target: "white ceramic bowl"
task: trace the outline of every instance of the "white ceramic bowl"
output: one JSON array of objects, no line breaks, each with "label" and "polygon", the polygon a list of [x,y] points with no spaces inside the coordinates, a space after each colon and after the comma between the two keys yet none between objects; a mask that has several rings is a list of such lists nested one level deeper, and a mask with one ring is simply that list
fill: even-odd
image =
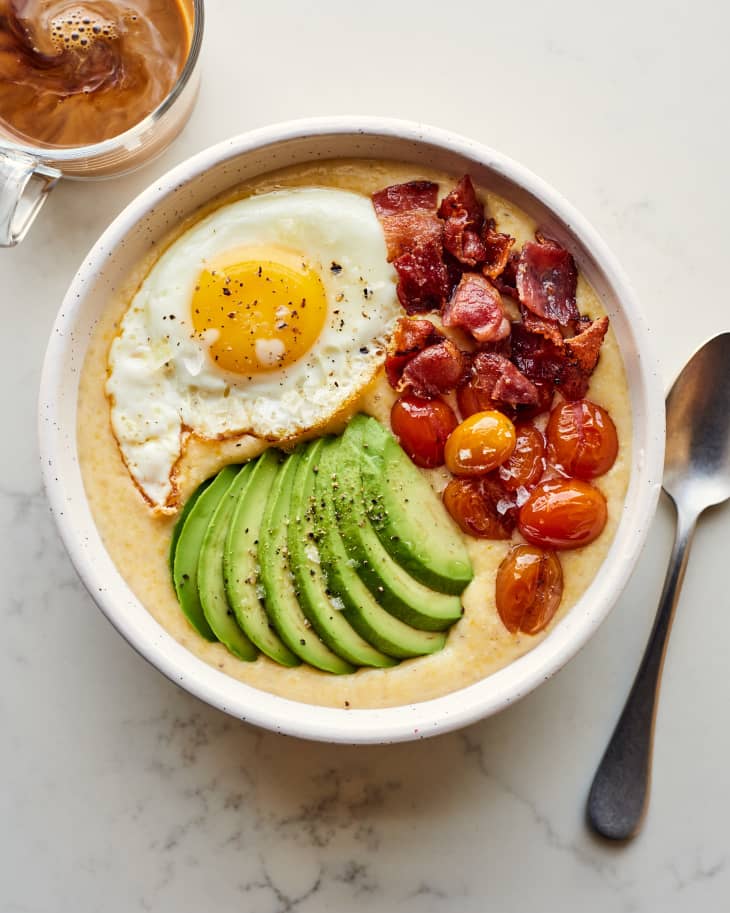
[{"label": "white ceramic bowl", "polygon": [[[110,225],[85,259],[65,297],[50,338],[42,378],[39,409],[41,458],[46,488],[60,533],[79,575],[105,615],[136,650],[173,681],[205,701],[238,718],[275,731],[305,738],[350,743],[376,743],[422,738],[463,726],[507,707],[546,680],[583,646],[609,612],[627,581],[641,549],[657,502],[663,462],[664,428],[663,393],[641,313],[633,293],[608,248],[586,221],[555,191],[530,172],[491,149],[461,137],[419,124],[374,118],[344,117],[298,121],[259,129],[213,146],[177,166],[137,197]],[[293,163],[347,156],[400,160],[447,170],[458,176],[468,171],[477,181],[516,203],[574,253],[580,267],[600,296],[612,320],[625,363],[633,413],[633,464],[623,516],[606,560],[581,600],[540,644],[507,667],[462,690],[418,704],[383,709],[345,710],[303,704],[265,693],[224,675],[183,648],[155,621],[129,589],[104,548],[87,503],[78,461],[75,427],[79,376],[90,335],[111,293],[158,238],[213,197],[256,175]]]}]

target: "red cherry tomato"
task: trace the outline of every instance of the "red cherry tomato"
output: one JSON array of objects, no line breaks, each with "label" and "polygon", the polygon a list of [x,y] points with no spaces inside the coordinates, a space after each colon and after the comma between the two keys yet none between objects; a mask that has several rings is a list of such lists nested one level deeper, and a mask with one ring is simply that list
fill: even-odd
[{"label": "red cherry tomato", "polygon": [[416,465],[430,469],[444,464],[444,445],[452,431],[457,427],[458,421],[455,414],[448,404],[440,399],[426,399],[409,394],[400,397],[393,406],[391,412],[391,427],[403,448]]},{"label": "red cherry tomato", "polygon": [[538,428],[530,424],[516,425],[516,441],[515,448],[511,456],[499,468],[498,472],[504,486],[511,491],[515,491],[521,487],[529,489],[536,485],[542,476],[545,469],[545,444],[543,435]]},{"label": "red cherry tomato", "polygon": [[605,526],[607,518],[607,507],[605,497],[598,489],[583,481],[575,479],[552,479],[539,484],[521,508],[519,516],[519,529],[525,539],[538,546],[559,549],[567,549],[585,546],[597,538]]},{"label": "red cherry tomato", "polygon": [[443,501],[450,514],[466,534],[479,538],[494,539],[509,539],[516,524],[517,507],[498,480],[492,476],[454,479],[449,482],[443,493]]},{"label": "red cherry tomato", "polygon": [[500,412],[488,411],[474,414],[461,423],[452,433],[446,443],[445,452],[446,467],[455,475],[463,476],[482,475],[494,469],[511,456],[515,446],[515,429],[512,421]]},{"label": "red cherry tomato", "polygon": [[463,420],[474,414],[480,412],[489,411],[495,409],[495,405],[491,398],[485,391],[470,380],[458,388],[456,392],[458,407]]},{"label": "red cherry tomato", "polygon": [[530,545],[521,545],[511,549],[499,567],[496,580],[496,606],[502,622],[511,633],[523,632],[530,635],[535,635],[544,629],[553,618],[562,598],[563,588],[563,578],[561,564],[556,554]]},{"label": "red cherry tomato", "polygon": [[598,405],[587,400],[565,401],[552,410],[546,431],[549,459],[568,474],[586,480],[596,478],[609,470],[615,461],[618,450],[618,439],[615,426],[608,412]]}]

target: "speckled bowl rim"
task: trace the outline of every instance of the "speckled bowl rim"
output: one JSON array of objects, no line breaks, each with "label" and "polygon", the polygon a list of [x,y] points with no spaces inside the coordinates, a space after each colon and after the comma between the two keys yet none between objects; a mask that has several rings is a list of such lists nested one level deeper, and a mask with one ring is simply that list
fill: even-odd
[{"label": "speckled bowl rim", "polygon": [[[656,506],[662,473],[665,430],[662,383],[644,318],[631,287],[607,246],[581,215],[561,195],[528,170],[493,149],[447,131],[418,123],[383,118],[346,116],[300,120],[268,126],[235,137],[201,151],[156,180],[123,210],[91,249],[69,287],[53,327],[44,362],[39,401],[39,436],[43,477],[53,516],[77,573],[107,618],[136,650],[167,677],[201,699],[235,717],[273,731],[307,739],[347,743],[385,743],[429,737],[461,727],[506,708],[551,677],[588,641],[616,602],[638,558]],[[629,378],[634,422],[632,471],[624,511],[606,560],[582,598],[541,643],[505,668],[469,686],[436,699],[395,707],[357,710],[323,707],[282,698],[242,683],[213,668],[181,646],[145,610],[111,562],[94,523],[83,488],[76,448],[75,403],[85,343],[80,351],[78,340],[90,331],[79,323],[82,301],[122,237],[156,207],[173,206],[175,192],[216,165],[257,150],[272,150],[270,170],[283,164],[273,152],[303,138],[321,144],[324,157],[328,140],[344,136],[414,148],[422,145],[464,158],[492,174],[495,180],[514,184],[555,217],[558,233],[569,234],[580,263],[583,257],[600,270],[616,304],[616,316],[625,323],[622,353]]]}]

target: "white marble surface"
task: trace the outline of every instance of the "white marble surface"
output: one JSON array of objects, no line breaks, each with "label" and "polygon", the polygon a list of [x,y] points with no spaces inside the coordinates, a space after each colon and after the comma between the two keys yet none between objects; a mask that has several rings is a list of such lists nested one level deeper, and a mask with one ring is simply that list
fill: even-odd
[{"label": "white marble surface", "polygon": [[671,513],[663,503],[638,571],[612,615],[588,647],[558,676],[510,711],[458,734],[396,747],[344,748],[298,742],[247,728],[180,691],[134,654],[97,612],[63,553],[40,488],[35,435],[35,399],[45,341],[61,296],[85,251],[119,209],[157,174],[209,143],[250,127],[300,115],[355,112],[408,116],[470,134],[523,161],[555,185],[593,221],[619,256],[641,295],[668,382],[694,347],[714,332],[728,329],[727,222],[730,182],[727,160],[728,8],[714,2],[518,3],[297,3],[209,0],[201,101],[183,136],[162,159],[142,172],[109,184],[67,184],[56,190],[28,240],[17,250],[0,252],[2,447],[0,451],[0,562],[2,633],[0,640],[0,910],[5,913],[239,910],[251,913],[342,911],[556,911],[727,911],[730,907],[728,668],[730,617],[725,570],[730,510],[717,509],[699,531],[668,656],[657,730],[652,806],[643,834],[628,847],[610,846],[591,837],[582,821],[585,793],[638,661],[655,606],[671,538]]}]

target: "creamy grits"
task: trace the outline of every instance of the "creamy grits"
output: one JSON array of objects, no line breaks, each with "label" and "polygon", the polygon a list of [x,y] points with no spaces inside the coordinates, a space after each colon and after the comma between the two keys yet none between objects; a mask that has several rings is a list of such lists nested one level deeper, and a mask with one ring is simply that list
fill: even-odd
[{"label": "creamy grits", "polygon": [[[499,619],[495,604],[495,574],[512,542],[467,539],[475,576],[463,594],[464,617],[451,628],[445,649],[433,655],[407,660],[390,669],[361,669],[350,675],[338,676],[320,672],[306,665],[286,669],[262,655],[253,663],[240,661],[218,643],[209,643],[194,631],[180,609],[169,575],[168,550],[175,517],[154,515],[129,476],[112,433],[105,389],[109,348],[132,297],[159,254],[196,221],[219,206],[239,198],[286,187],[309,186],[335,187],[367,194],[391,184],[418,179],[436,180],[444,194],[459,177],[393,162],[340,160],[293,167],[266,175],[217,200],[176,229],[141,262],[125,287],[120,289],[93,331],[80,380],[77,433],[81,469],[91,510],[107,550],[124,579],[148,611],[182,645],[210,665],[251,686],[300,702],[336,707],[365,708],[397,706],[431,699],[470,685],[505,666],[538,644],[571,608],[588,587],[605,558],[621,516],[631,468],[631,412],[623,364],[613,330],[609,329],[586,397],[607,408],[617,428],[620,447],[614,466],[594,483],[608,499],[608,523],[598,539],[584,548],[559,553],[565,579],[561,606],[547,630],[538,635],[510,634]],[[177,479],[183,502],[202,481],[230,462],[245,462],[268,446],[247,435],[223,441],[202,441],[191,438],[179,465]],[[358,400],[316,433],[341,431],[350,415],[357,411],[369,412],[386,425],[396,395],[381,373]],[[476,187],[499,231],[514,235],[517,248],[534,237],[535,223],[508,201]],[[581,275],[576,297],[580,312],[596,318],[605,313],[595,293]],[[429,472],[434,486],[440,492],[450,476],[444,469]]]}]

